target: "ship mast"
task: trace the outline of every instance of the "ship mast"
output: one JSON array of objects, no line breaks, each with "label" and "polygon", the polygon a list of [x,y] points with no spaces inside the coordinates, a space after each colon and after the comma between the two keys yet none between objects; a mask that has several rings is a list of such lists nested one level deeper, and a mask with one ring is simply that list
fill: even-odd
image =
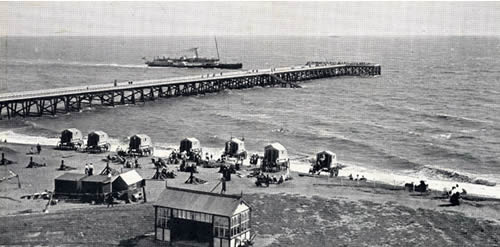
[{"label": "ship mast", "polygon": [[220,60],[219,54],[217,41],[216,36],[214,36],[216,48],[217,54],[217,60]]}]

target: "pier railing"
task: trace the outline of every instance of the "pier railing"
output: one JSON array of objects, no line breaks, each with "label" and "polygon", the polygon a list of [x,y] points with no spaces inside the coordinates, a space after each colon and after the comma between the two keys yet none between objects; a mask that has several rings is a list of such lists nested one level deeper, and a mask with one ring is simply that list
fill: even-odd
[{"label": "pier railing", "polygon": [[381,74],[381,66],[377,64],[365,63],[312,62],[308,62],[306,65],[289,67],[230,72],[209,73],[202,75],[152,80],[117,82],[113,83],[39,90],[0,94],[0,119],[5,118],[9,119],[16,116],[25,117],[41,116],[46,114],[55,115],[59,113],[78,112],[83,108],[95,105],[113,106],[117,105],[130,104],[163,98],[213,93],[228,89],[239,89],[257,87],[289,87],[296,88],[301,86],[297,82],[308,80],[340,76],[373,76]]}]

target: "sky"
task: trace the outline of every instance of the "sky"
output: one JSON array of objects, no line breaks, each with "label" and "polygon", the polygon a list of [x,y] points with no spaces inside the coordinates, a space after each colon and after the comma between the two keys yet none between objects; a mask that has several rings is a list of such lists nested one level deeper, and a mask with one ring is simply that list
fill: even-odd
[{"label": "sky", "polygon": [[500,2],[323,2],[208,2],[202,2],[0,2],[0,36],[150,36],[187,35],[308,35],[312,36],[323,35],[393,35],[500,35]]}]

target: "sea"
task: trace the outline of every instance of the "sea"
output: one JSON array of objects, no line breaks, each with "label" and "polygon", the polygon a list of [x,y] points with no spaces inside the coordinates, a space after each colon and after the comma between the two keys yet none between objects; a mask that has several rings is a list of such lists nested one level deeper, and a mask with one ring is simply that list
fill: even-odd
[{"label": "sea", "polygon": [[[500,60],[500,37],[476,36],[325,36],[321,37],[281,36],[217,36],[221,60],[228,62],[243,62],[243,70],[303,65],[308,61],[370,62],[382,65],[382,75],[375,77],[337,77],[303,82],[301,89],[279,88],[256,88],[241,90],[231,90],[205,95],[164,99],[135,105],[111,107],[92,106],[80,112],[35,118],[0,120],[0,141],[34,144],[55,144],[62,129],[78,128],[85,134],[97,129],[109,133],[114,146],[127,146],[127,137],[140,133],[152,136],[157,150],[170,150],[177,147],[184,137],[197,137],[206,150],[215,153],[223,149],[224,143],[232,137],[244,138],[246,148],[251,153],[263,153],[264,145],[274,142],[282,143],[289,151],[293,170],[308,171],[308,159],[318,151],[329,150],[337,154],[339,162],[348,166],[340,171],[340,175],[364,176],[369,179],[396,184],[424,180],[435,190],[449,189],[457,183],[471,193],[500,197]],[[178,57],[191,54],[189,48],[198,47],[200,56],[217,57],[213,36],[127,37],[0,37],[0,93],[106,83],[121,81],[168,78],[224,72],[218,69],[148,68],[142,59],[157,56]]]}]

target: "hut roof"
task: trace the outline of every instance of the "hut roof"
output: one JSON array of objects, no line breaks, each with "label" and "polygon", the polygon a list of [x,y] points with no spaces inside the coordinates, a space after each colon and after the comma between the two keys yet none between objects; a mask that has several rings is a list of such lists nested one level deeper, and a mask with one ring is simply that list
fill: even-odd
[{"label": "hut roof", "polygon": [[272,149],[270,148],[277,150],[286,150],[286,149],[282,144],[278,143],[274,143],[270,144],[266,146],[265,145],[265,149]]},{"label": "hut roof", "polygon": [[330,151],[326,150],[324,151],[319,152],[316,154],[320,155],[318,154],[323,154],[323,153],[327,154],[331,156],[335,156],[335,153],[334,153]]},{"label": "hut roof", "polygon": [[237,138],[234,137],[232,138],[227,142],[233,142],[238,144],[242,144],[245,142]]},{"label": "hut roof", "polygon": [[81,132],[77,129],[75,128],[68,128],[70,129],[66,129],[62,131],[69,131],[73,133]]},{"label": "hut roof", "polygon": [[107,136],[107,133],[106,133],[102,131],[94,131],[88,134],[96,134],[100,136]]},{"label": "hut roof", "polygon": [[78,181],[82,179],[87,177],[88,176],[84,174],[74,173],[66,173],[56,178],[55,179],[55,180],[70,181]]},{"label": "hut roof", "polygon": [[138,174],[136,170],[132,170],[128,171],[119,175],[118,177],[122,179],[127,185],[132,185],[139,182],[143,180],[143,178]]},{"label": "hut roof", "polygon": [[191,190],[180,188],[167,187],[160,195],[157,201],[154,205],[159,206],[190,211],[199,212],[215,215],[226,216],[231,217],[242,202],[248,207],[246,203],[242,201],[240,196],[230,195],[225,195],[214,193]]},{"label": "hut roof", "polygon": [[136,137],[137,137],[141,139],[141,140],[150,139],[150,137],[148,135],[144,134],[137,134],[132,136],[129,138]]},{"label": "hut roof", "polygon": [[87,176],[86,178],[82,179],[82,182],[92,182],[103,183],[107,183],[112,182],[113,179],[109,177],[106,175],[95,175],[91,176]]},{"label": "hut roof", "polygon": [[193,143],[199,143],[199,140],[195,138],[191,137],[187,138],[184,138],[183,141],[187,140]]}]

